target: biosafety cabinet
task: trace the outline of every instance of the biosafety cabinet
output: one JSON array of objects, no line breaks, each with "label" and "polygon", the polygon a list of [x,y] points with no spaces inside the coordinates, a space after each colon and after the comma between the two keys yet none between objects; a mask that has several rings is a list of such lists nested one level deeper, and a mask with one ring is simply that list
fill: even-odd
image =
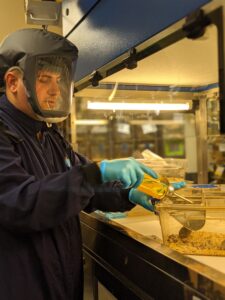
[{"label": "biosafety cabinet", "polygon": [[[132,156],[140,159],[144,150],[148,149],[164,158],[186,159],[187,164],[185,178],[196,184],[223,184],[225,180],[225,75],[224,71],[225,57],[225,6],[224,1],[191,0],[187,1],[170,0],[170,1],[121,0],[79,1],[66,0],[62,2],[63,34],[78,47],[79,51],[75,81],[75,95],[74,108],[66,131],[75,149],[96,161],[107,159]],[[225,299],[225,257],[189,255],[182,254],[163,244],[158,216],[138,208],[121,219],[112,219],[103,214],[81,214],[83,238],[83,246],[87,261],[91,262],[91,268],[94,292],[93,299],[146,299]]]}]

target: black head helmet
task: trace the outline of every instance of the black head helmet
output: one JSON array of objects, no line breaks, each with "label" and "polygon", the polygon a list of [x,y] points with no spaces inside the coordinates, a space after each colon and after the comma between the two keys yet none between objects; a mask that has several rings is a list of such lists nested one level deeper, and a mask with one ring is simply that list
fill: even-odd
[{"label": "black head helmet", "polygon": [[[73,90],[73,81],[78,54],[78,51],[75,45],[62,36],[57,34],[40,29],[24,29],[14,32],[6,37],[0,46],[0,85],[3,80],[5,72],[12,67],[19,67],[23,72],[23,78],[26,89],[27,90],[28,100],[39,119],[49,122],[59,122],[66,118],[70,112]],[[37,94],[37,88],[38,80],[41,84],[43,80],[42,74],[50,74],[57,76],[57,105],[53,105],[53,100],[47,100],[46,98],[46,103],[49,101],[49,106],[43,106]]]}]

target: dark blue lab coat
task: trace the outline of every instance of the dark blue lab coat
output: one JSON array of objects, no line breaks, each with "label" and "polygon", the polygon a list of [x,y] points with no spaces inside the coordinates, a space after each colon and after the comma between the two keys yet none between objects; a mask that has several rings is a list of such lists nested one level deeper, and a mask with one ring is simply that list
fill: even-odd
[{"label": "dark blue lab coat", "polygon": [[81,236],[79,218],[79,211],[84,210],[90,212],[96,209],[111,211],[123,211],[131,209],[133,205],[128,201],[127,191],[121,189],[118,183],[101,184],[101,179],[98,167],[80,155],[73,152],[70,146],[60,135],[55,125],[49,127],[43,122],[33,120],[18,110],[3,96],[0,100],[0,118],[6,126],[0,130],[0,299],[5,300],[57,300],[75,300],[82,299],[83,272],[82,263]]}]

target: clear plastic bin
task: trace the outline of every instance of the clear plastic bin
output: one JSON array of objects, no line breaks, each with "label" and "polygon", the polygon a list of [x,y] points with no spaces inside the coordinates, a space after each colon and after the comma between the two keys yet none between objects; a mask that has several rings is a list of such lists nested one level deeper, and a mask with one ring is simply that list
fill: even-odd
[{"label": "clear plastic bin", "polygon": [[188,188],[179,191],[181,194],[189,199],[191,199],[193,203],[189,203],[177,197],[166,199],[155,206],[159,216],[163,239],[164,244],[184,254],[203,255],[225,256],[225,193],[218,187],[214,189]]},{"label": "clear plastic bin", "polygon": [[172,181],[176,181],[177,178],[180,179],[185,177],[186,167],[187,163],[186,159],[164,158],[166,159],[158,160],[159,159],[153,160],[143,159],[139,159],[137,160],[144,164],[156,171],[159,175],[170,178],[174,178],[174,180],[169,180]]}]

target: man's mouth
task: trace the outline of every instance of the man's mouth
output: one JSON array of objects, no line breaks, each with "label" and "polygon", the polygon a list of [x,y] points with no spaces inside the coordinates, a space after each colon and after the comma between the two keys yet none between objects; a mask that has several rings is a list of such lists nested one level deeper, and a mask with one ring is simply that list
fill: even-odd
[{"label": "man's mouth", "polygon": [[47,104],[56,104],[57,100],[58,99],[49,99],[45,101]]},{"label": "man's mouth", "polygon": [[56,107],[57,103],[57,101],[55,100],[47,100],[45,101],[47,108],[51,109]]}]

